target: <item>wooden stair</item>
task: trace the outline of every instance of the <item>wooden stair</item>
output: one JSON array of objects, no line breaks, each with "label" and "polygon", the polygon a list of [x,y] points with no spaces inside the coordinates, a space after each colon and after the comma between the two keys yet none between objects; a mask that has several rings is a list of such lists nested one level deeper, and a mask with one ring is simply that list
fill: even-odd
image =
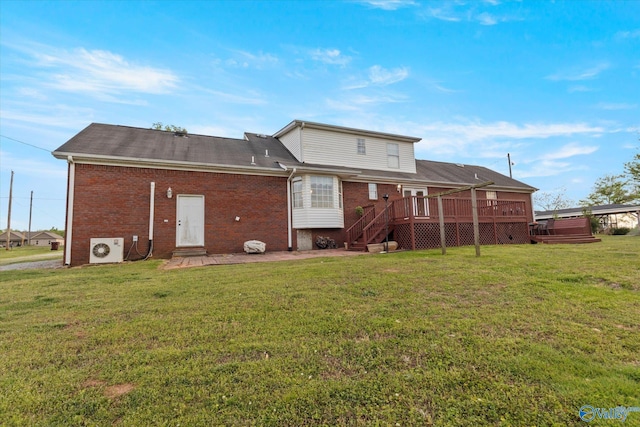
[{"label": "wooden stair", "polygon": [[191,257],[206,256],[207,252],[205,247],[187,247],[183,248],[177,249],[172,252],[172,257]]},{"label": "wooden stair", "polygon": [[553,244],[568,244],[591,243],[599,242],[602,240],[591,235],[583,234],[573,234],[571,235],[539,235],[531,236],[531,240],[536,243]]}]

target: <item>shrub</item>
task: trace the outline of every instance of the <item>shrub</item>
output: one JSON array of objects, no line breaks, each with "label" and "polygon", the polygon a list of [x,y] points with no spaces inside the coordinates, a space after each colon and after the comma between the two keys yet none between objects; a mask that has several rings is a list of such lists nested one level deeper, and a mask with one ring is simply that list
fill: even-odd
[{"label": "shrub", "polygon": [[624,235],[628,234],[631,230],[630,228],[626,227],[616,227],[618,228],[613,228],[611,234],[614,235]]}]

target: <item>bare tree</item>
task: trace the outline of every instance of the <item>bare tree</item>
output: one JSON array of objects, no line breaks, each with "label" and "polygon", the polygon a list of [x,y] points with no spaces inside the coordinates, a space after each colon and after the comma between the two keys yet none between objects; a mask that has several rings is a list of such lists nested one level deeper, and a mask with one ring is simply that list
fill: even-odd
[{"label": "bare tree", "polygon": [[566,188],[562,187],[556,190],[546,191],[540,191],[535,193],[533,198],[534,200],[534,205],[544,211],[556,211],[563,209],[571,208],[574,204],[574,202],[566,196]]}]

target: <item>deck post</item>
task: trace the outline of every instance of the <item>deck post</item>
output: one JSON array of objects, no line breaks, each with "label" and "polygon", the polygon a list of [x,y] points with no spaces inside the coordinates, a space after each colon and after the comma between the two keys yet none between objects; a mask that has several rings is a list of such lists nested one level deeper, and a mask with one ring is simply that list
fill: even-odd
[{"label": "deck post", "polygon": [[410,230],[410,233],[412,250],[416,250],[415,229],[415,221],[414,212],[413,205],[414,207],[413,200],[413,196],[409,196],[409,204],[408,208],[409,212]]},{"label": "deck post", "polygon": [[439,224],[440,230],[440,237],[441,241],[442,255],[446,255],[446,237],[445,230],[444,213],[442,200],[442,196],[438,195],[437,199],[438,207]]},{"label": "deck post", "polygon": [[471,191],[472,213],[473,220],[474,240],[476,254],[476,258],[480,256],[480,245],[479,226],[479,222],[477,209],[477,205],[476,188],[472,186]]}]

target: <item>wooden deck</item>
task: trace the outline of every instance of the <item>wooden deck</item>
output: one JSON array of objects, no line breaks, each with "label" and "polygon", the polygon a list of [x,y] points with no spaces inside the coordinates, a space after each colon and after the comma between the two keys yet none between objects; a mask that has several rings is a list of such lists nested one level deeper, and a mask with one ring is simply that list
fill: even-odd
[{"label": "wooden deck", "polygon": [[[387,210],[377,213],[373,210],[366,211],[360,221],[347,230],[349,250],[365,250],[367,244],[383,242],[385,238],[387,227],[389,232],[401,248],[414,250],[419,249],[437,248],[441,246],[440,219],[437,199],[417,196],[412,196],[391,202]],[[520,200],[496,200],[478,199],[477,204],[480,243],[484,245],[498,244],[531,243],[525,202]],[[474,244],[472,200],[468,198],[442,197],[442,214],[445,231],[446,246],[465,246]]]},{"label": "wooden deck", "polygon": [[569,244],[588,243],[592,243],[599,242],[602,240],[591,235],[541,235],[539,236],[531,236],[531,240],[536,243],[555,244]]},{"label": "wooden deck", "polygon": [[548,221],[537,224],[531,228],[531,240],[536,243],[555,244],[566,244],[589,243],[601,242],[601,239],[596,238],[592,235],[590,222],[588,218],[584,217],[580,218],[562,219],[555,220],[550,218]]}]

